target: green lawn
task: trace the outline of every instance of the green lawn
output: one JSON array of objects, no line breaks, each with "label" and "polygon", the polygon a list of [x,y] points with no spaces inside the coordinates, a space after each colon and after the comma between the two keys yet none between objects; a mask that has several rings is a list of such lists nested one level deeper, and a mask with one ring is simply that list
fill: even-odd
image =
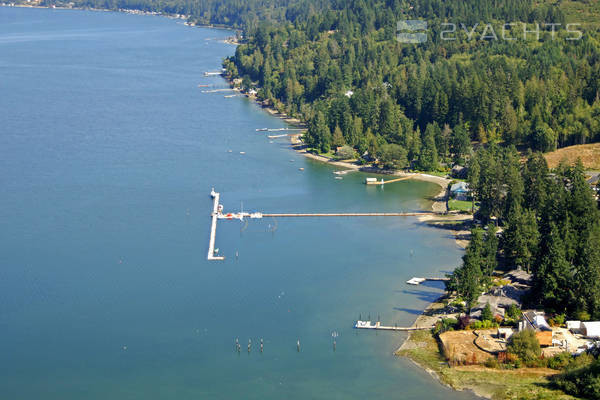
[{"label": "green lawn", "polygon": [[448,175],[448,172],[434,171],[425,171],[415,170],[412,172],[416,172],[424,174],[437,176],[446,178],[445,177]]},{"label": "green lawn", "polygon": [[466,212],[471,212],[472,206],[472,202],[470,201],[464,201],[460,200],[450,199],[448,202],[448,207],[450,211],[454,211],[454,210]]}]

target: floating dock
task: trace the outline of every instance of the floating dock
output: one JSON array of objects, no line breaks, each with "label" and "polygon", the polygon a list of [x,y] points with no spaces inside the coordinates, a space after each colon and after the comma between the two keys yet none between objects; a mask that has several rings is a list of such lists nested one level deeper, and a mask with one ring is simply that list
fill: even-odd
[{"label": "floating dock", "polygon": [[207,256],[207,260],[212,261],[224,260],[226,257],[219,256],[215,256],[215,249],[216,231],[218,215],[218,210],[220,194],[214,191],[214,188],[211,192],[211,196],[213,199],[213,212],[211,216],[212,219],[209,243],[209,247]]},{"label": "floating dock", "polygon": [[229,88],[219,88],[221,89],[203,90],[200,92],[205,93],[211,93],[228,92],[235,91],[235,89]]},{"label": "floating dock", "polygon": [[387,326],[381,325],[379,321],[373,324],[371,321],[364,321],[358,320],[354,327],[357,329],[368,329],[377,330],[400,331],[408,331],[425,330],[432,329],[434,326],[420,327],[407,327]]},{"label": "floating dock", "polygon": [[448,281],[451,279],[447,278],[428,278],[414,277],[409,280],[405,283],[412,285],[418,285],[426,281]]}]

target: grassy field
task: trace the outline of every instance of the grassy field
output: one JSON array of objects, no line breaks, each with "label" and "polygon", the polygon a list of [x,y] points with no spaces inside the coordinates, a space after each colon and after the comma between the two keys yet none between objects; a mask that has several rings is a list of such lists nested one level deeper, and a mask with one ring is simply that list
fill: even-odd
[{"label": "grassy field", "polygon": [[451,211],[455,210],[467,212],[471,212],[472,206],[472,202],[470,201],[465,201],[459,200],[452,199],[448,200],[448,209]]},{"label": "grassy field", "polygon": [[564,160],[570,165],[574,164],[578,158],[581,158],[583,164],[586,169],[596,170],[600,170],[600,143],[594,143],[592,144],[578,145],[562,148],[550,153],[544,154],[550,168],[554,168],[559,165],[560,162]]},{"label": "grassy field", "polygon": [[561,391],[550,389],[546,377],[557,372],[546,368],[525,368],[508,370],[487,368],[480,365],[449,367],[445,359],[439,352],[437,342],[429,331],[416,331],[411,333],[407,342],[397,354],[411,359],[428,371],[437,375],[441,381],[458,390],[472,389],[477,395],[496,400],[515,399],[522,399],[527,400],[540,399],[572,400],[577,398],[565,394]]},{"label": "grassy field", "polygon": [[441,177],[445,178],[448,174],[448,172],[436,171],[427,171],[413,170],[412,172],[420,173],[425,174]]}]

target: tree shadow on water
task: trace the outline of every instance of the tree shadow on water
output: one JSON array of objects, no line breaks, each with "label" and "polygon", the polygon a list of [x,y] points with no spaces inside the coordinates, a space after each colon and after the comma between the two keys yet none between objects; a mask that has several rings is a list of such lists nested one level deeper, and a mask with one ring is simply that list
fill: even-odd
[{"label": "tree shadow on water", "polygon": [[421,315],[423,311],[421,310],[413,309],[398,307],[394,307],[392,308],[396,311],[405,312],[409,314],[416,315]]},{"label": "tree shadow on water", "polygon": [[403,294],[407,294],[412,296],[416,296],[419,300],[429,302],[433,302],[439,298],[442,294],[438,292],[431,291],[417,290],[400,290],[396,292],[398,292]]}]

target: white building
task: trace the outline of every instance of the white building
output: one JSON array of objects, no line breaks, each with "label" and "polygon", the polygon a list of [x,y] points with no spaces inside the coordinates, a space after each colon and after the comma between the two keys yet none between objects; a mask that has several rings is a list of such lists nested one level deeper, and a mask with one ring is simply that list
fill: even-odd
[{"label": "white building", "polygon": [[566,321],[566,326],[571,332],[575,333],[579,333],[582,327],[581,326],[581,321]]},{"label": "white building", "polygon": [[600,338],[600,321],[587,321],[585,322],[581,322],[581,331],[583,335],[589,338]]}]

